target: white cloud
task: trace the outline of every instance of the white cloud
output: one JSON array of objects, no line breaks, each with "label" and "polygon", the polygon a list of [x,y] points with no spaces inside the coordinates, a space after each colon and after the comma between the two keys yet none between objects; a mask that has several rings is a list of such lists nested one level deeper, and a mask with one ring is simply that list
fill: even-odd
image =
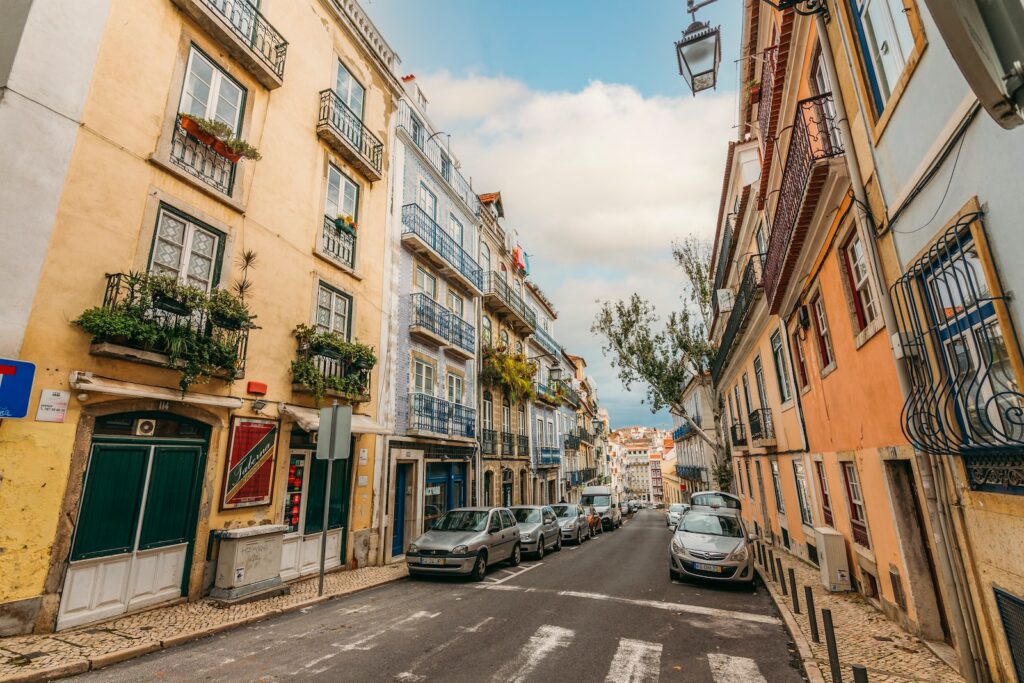
[{"label": "white cloud", "polygon": [[589,330],[600,300],[625,298],[635,291],[665,312],[680,306],[681,278],[669,255],[672,240],[691,233],[712,237],[717,214],[727,141],[732,138],[733,100],[730,95],[707,95],[695,98],[681,92],[679,97],[645,97],[631,86],[593,82],[579,92],[539,92],[514,79],[470,75],[461,77],[444,72],[419,76],[434,124],[453,135],[452,146],[477,191],[502,191],[506,212],[506,226],[518,230],[521,242],[532,257],[533,277],[549,293],[560,313],[555,336],[571,352],[585,357],[603,403],[610,409],[614,424],[664,422],[639,403],[645,394],[643,386],[626,393]]}]

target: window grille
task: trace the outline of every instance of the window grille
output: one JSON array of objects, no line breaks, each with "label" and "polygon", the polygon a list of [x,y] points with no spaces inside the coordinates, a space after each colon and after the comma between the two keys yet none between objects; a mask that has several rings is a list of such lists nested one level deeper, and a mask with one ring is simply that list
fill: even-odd
[{"label": "window grille", "polygon": [[1018,683],[1024,683],[1024,600],[1002,590],[994,588],[997,606],[1003,625],[1007,644],[1013,659],[1014,669]]}]

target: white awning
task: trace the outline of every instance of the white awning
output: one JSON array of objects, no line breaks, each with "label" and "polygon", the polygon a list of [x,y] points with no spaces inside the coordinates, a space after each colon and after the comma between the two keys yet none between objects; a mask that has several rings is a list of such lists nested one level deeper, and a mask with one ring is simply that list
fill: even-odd
[{"label": "white awning", "polygon": [[70,387],[77,391],[142,398],[146,398],[235,409],[243,407],[243,399],[238,397],[211,395],[192,392],[183,393],[179,391],[162,387],[135,383],[94,376],[92,372],[73,371],[70,376]]},{"label": "white awning", "polygon": [[[318,431],[320,418],[319,410],[281,402],[278,407],[282,416],[291,417],[305,432]],[[352,420],[352,432],[359,434],[387,434],[385,428],[367,415],[353,413]]]}]

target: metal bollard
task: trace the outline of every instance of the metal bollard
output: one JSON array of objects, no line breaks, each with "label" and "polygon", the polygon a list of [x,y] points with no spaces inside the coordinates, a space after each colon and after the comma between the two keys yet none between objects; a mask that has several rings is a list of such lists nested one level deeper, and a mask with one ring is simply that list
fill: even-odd
[{"label": "metal bollard", "polygon": [[831,674],[833,683],[842,683],[842,678],[831,612],[829,609],[822,609],[822,617],[825,634],[828,655]]},{"label": "metal bollard", "polygon": [[776,558],[779,580],[783,596],[787,596],[788,592],[783,564],[781,558]]},{"label": "metal bollard", "polygon": [[777,581],[775,560],[773,550],[769,548],[768,552],[769,558],[769,567],[771,572],[771,576],[773,581]]},{"label": "metal bollard", "polygon": [[794,613],[799,614],[801,613],[800,609],[799,598],[796,586],[794,567],[788,568],[788,573],[793,604]]},{"label": "metal bollard", "polygon": [[868,676],[867,671],[865,667],[861,665],[852,665],[853,676],[854,678],[854,683],[868,683]]},{"label": "metal bollard", "polygon": [[820,636],[818,628],[817,617],[814,604],[813,592],[811,586],[805,586],[805,600],[807,605],[807,609],[811,634],[812,642],[816,643],[820,643]]}]

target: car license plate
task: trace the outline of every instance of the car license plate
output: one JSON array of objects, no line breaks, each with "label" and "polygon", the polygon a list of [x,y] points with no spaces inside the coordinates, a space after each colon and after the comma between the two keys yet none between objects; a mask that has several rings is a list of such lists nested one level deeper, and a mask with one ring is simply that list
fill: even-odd
[{"label": "car license plate", "polygon": [[715,565],[706,564],[700,563],[694,563],[694,567],[698,570],[711,572],[718,573],[722,573],[722,567]]},{"label": "car license plate", "polygon": [[437,565],[444,566],[446,561],[445,558],[440,558],[422,557],[420,563],[426,565]]}]

